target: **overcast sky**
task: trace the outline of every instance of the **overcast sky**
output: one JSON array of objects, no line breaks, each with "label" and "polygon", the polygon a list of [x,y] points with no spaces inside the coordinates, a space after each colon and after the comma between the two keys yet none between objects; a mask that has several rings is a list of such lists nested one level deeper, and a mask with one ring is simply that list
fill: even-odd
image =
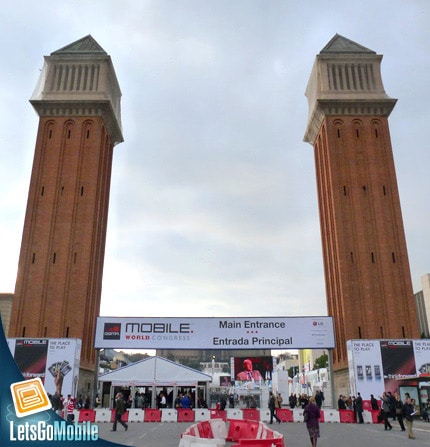
[{"label": "overcast sky", "polygon": [[304,93],[316,54],[338,33],[383,55],[382,75],[386,93],[399,100],[389,119],[414,289],[421,290],[421,276],[430,272],[430,175],[429,125],[430,121],[430,4],[427,0],[345,1],[266,0],[158,1],[95,0],[43,1],[6,0],[2,3],[0,48],[3,62],[0,71],[0,292],[14,292],[15,281],[38,121],[29,101],[43,65],[44,56],[89,34],[111,55],[122,92],[122,116],[124,143],[115,146],[101,309],[101,315],[136,316],[288,316],[327,315],[313,150],[303,139],[307,120],[308,105]]}]

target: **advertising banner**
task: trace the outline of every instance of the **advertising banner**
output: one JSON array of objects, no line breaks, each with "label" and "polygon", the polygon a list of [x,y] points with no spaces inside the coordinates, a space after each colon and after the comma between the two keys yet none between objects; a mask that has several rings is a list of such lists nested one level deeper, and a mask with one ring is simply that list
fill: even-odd
[{"label": "advertising banner", "polygon": [[14,341],[14,359],[25,379],[31,379],[37,377],[41,379],[43,384],[45,379],[48,348],[48,339],[18,339]]},{"label": "advertising banner", "polygon": [[81,340],[77,339],[40,339],[20,338],[18,339],[8,339],[8,345],[14,359],[24,378],[29,379],[40,378],[46,390],[49,394],[54,394],[57,390],[66,397],[69,394],[75,396],[79,373],[81,346]]},{"label": "advertising banner", "polygon": [[168,318],[98,317],[96,326],[95,349],[111,348],[116,349],[220,349],[224,350],[235,349],[290,349],[313,348],[329,349],[335,347],[332,317],[293,317],[229,318]]},{"label": "advertising banner", "polygon": [[379,340],[353,340],[348,342],[349,364],[350,381],[352,389],[351,393],[356,396],[359,391],[364,399],[368,399],[372,393],[375,397],[381,395],[384,390],[384,382],[382,360],[380,345]]},{"label": "advertising banner", "polygon": [[385,391],[395,392],[401,386],[405,386],[401,379],[410,379],[427,373],[430,369],[430,341],[426,340],[351,340],[347,342],[351,393],[355,396],[359,391],[366,400],[372,393],[377,398]]}]

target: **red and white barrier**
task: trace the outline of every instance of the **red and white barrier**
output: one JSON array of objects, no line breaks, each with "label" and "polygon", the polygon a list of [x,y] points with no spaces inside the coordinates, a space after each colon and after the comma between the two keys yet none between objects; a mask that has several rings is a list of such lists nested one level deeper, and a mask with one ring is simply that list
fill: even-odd
[{"label": "red and white barrier", "polygon": [[[125,422],[189,422],[216,421],[220,420],[224,422],[228,420],[251,422],[269,422],[270,418],[270,414],[269,410],[255,409],[229,409],[224,411],[215,409],[168,409],[128,409],[121,419]],[[115,418],[115,409],[99,408],[94,410],[74,410],[75,420],[80,423],[85,422],[93,422],[98,423],[113,422]],[[328,409],[326,408],[321,411],[320,423],[357,423],[353,410],[344,410]],[[283,409],[277,409],[276,415],[280,418],[282,423],[303,422],[303,409]],[[379,411],[375,411],[363,410],[363,422],[377,424]],[[236,423],[237,427],[241,424]]]}]

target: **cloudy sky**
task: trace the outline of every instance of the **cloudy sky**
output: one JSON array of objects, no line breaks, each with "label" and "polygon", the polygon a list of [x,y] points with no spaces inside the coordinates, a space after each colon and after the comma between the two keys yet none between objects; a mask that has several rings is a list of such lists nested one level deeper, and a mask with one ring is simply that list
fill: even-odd
[{"label": "cloudy sky", "polygon": [[121,89],[124,142],[115,147],[101,310],[101,315],[138,316],[296,316],[327,315],[312,146],[303,142],[308,110],[304,93],[316,54],[338,33],[383,55],[382,74],[386,92],[399,100],[389,120],[415,292],[421,289],[421,276],[430,271],[430,183],[429,179],[430,153],[427,132],[430,120],[430,3],[426,0],[301,1],[283,0],[187,0],[155,1],[97,0],[41,1],[7,0],[2,3],[0,47],[3,61],[0,71],[0,292],[13,292],[14,288],[38,119],[29,102],[46,55],[89,34],[111,55]]}]

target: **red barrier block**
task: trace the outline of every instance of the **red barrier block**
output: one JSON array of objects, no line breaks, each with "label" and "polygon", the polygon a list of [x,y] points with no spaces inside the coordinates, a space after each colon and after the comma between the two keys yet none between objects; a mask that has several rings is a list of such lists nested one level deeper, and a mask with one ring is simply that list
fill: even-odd
[{"label": "red barrier block", "polygon": [[95,418],[96,414],[94,410],[84,409],[86,410],[79,410],[79,416],[78,421],[79,423],[84,422],[95,422]]},{"label": "red barrier block", "polygon": [[320,415],[319,422],[325,422],[324,414],[324,410],[320,410]]},{"label": "red barrier block", "polygon": [[200,439],[201,438],[206,438],[213,439],[214,437],[212,430],[212,427],[209,421],[202,421],[198,423],[197,422],[197,427]]},{"label": "red barrier block", "polygon": [[193,422],[195,417],[194,412],[192,409],[185,409],[179,408],[177,411],[177,422]]},{"label": "red barrier block", "polygon": [[340,422],[343,423],[354,423],[355,421],[354,415],[354,411],[352,410],[339,410],[340,418]]},{"label": "red barrier block", "polygon": [[213,419],[221,419],[224,421],[228,420],[227,419],[227,413],[225,410],[211,409],[210,410],[210,418]]},{"label": "red barrier block", "polygon": [[293,414],[292,410],[288,409],[277,409],[276,412],[277,417],[283,422],[293,422]]},{"label": "red barrier block", "polygon": [[232,441],[237,441],[242,438],[255,439],[257,435],[259,427],[259,422],[250,420],[239,420],[229,419],[229,429],[227,437],[227,440]]},{"label": "red barrier block", "polygon": [[243,418],[246,420],[250,420],[259,421],[260,419],[260,415],[259,410],[255,409],[243,409]]},{"label": "red barrier block", "polygon": [[161,410],[155,409],[145,409],[144,414],[144,422],[161,422]]}]

